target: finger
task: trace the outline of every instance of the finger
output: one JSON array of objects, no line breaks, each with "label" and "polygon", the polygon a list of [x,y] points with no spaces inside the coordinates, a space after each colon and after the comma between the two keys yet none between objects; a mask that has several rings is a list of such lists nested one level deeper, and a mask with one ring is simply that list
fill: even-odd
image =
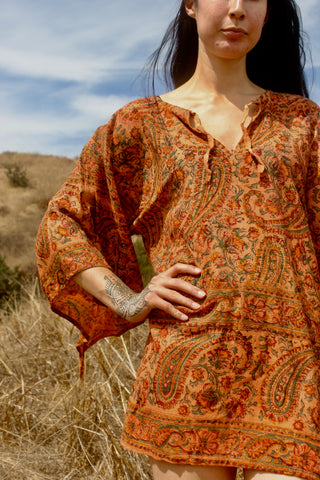
[{"label": "finger", "polygon": [[166,272],[162,272],[164,273],[168,276],[175,277],[180,274],[188,274],[198,276],[201,272],[200,268],[197,267],[193,265],[180,263],[178,263],[170,267]]},{"label": "finger", "polygon": [[156,290],[151,292],[146,298],[147,303],[149,306],[152,301],[153,306],[157,301],[157,296],[164,300],[179,306],[186,307],[190,309],[195,310],[199,309],[201,305],[193,300],[180,294],[179,292],[161,287]]},{"label": "finger", "polygon": [[181,279],[174,278],[162,276],[157,276],[152,279],[149,286],[150,290],[155,291],[157,288],[162,287],[173,290],[178,290],[182,292],[187,293],[188,295],[202,299],[205,297],[206,293],[202,290],[187,282]]},{"label": "finger", "polygon": [[170,316],[178,320],[182,321],[186,321],[188,320],[188,316],[181,312],[169,302],[159,297],[158,296],[154,303],[154,308],[160,309],[160,310],[165,312],[166,313]]}]

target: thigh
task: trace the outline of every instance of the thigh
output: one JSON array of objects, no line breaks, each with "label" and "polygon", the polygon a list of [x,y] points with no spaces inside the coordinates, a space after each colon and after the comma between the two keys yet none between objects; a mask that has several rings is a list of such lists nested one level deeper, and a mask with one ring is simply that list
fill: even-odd
[{"label": "thigh", "polygon": [[180,465],[172,464],[165,462],[156,461],[152,459],[151,462],[152,473],[155,480],[235,480],[237,469],[230,467],[200,466]]},{"label": "thigh", "polygon": [[251,469],[244,469],[244,480],[301,480],[301,478],[299,477],[287,475],[279,474],[268,472],[259,471]]}]

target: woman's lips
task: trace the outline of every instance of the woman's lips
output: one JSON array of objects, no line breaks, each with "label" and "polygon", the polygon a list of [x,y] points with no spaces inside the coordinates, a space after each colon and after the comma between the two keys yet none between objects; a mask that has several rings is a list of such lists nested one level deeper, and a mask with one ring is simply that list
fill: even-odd
[{"label": "woman's lips", "polygon": [[239,39],[247,35],[246,31],[242,29],[238,29],[230,28],[231,29],[225,28],[227,29],[223,29],[222,31],[224,35],[231,39]]}]

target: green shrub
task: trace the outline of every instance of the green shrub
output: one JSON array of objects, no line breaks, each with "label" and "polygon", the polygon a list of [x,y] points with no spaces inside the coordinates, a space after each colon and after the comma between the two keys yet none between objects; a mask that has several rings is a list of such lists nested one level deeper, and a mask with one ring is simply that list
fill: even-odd
[{"label": "green shrub", "polygon": [[8,206],[4,205],[0,205],[0,216],[5,216],[9,214],[10,212],[10,210]]},{"label": "green shrub", "polygon": [[6,173],[8,179],[11,186],[16,187],[20,187],[25,188],[30,186],[30,182],[27,176],[25,169],[22,168],[19,164],[15,163],[13,164],[9,164],[5,165]]},{"label": "green shrub", "polygon": [[0,256],[0,308],[4,308],[11,304],[20,296],[22,276],[22,274],[17,266],[12,270],[6,263],[4,257]]}]

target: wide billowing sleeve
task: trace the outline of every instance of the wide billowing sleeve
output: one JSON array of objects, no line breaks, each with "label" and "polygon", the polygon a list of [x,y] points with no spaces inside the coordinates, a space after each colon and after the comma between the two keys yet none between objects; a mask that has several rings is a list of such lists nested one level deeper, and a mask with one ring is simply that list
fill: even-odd
[{"label": "wide billowing sleeve", "polygon": [[141,175],[139,170],[141,163],[141,152],[139,135],[130,120],[114,115],[107,125],[99,128],[84,148],[75,169],[60,190],[50,202],[39,229],[37,240],[38,269],[41,283],[53,311],[72,322],[83,333],[77,348],[82,356],[87,348],[103,337],[121,334],[134,326],[106,307],[76,284],[72,279],[75,274],[92,267],[103,266],[109,268],[117,275],[133,290],[141,291],[142,285],[141,277],[131,238],[131,228],[139,201]]},{"label": "wide billowing sleeve", "polygon": [[311,141],[310,156],[308,167],[306,187],[306,194],[309,222],[312,238],[316,253],[319,271],[320,269],[320,111],[318,108],[314,115],[313,120],[312,137]]}]

